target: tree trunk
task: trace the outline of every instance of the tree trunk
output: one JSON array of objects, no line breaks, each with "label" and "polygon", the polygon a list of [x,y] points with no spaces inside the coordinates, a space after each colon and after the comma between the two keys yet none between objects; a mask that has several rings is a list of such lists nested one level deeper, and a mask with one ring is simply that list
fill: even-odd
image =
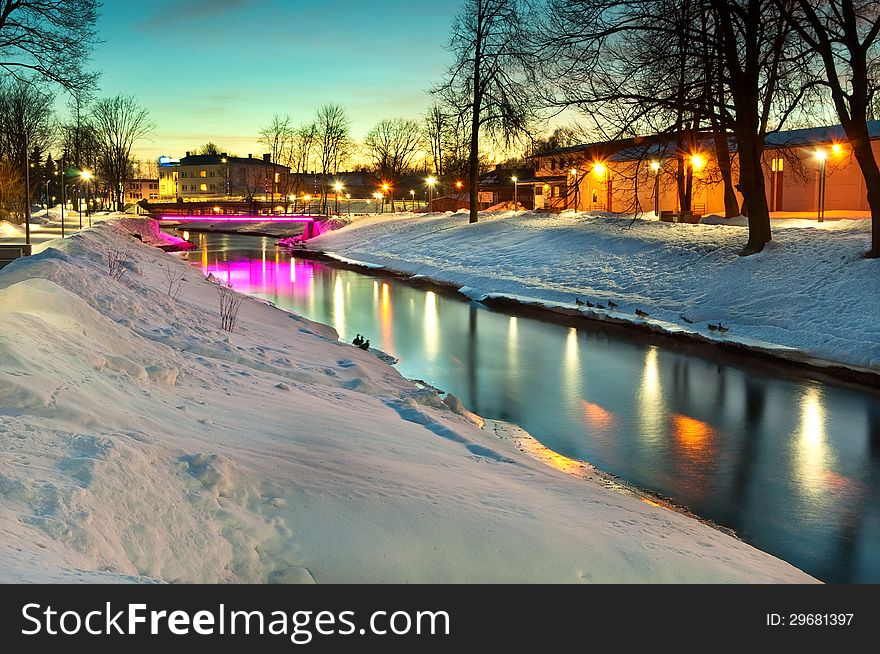
[{"label": "tree trunk", "polygon": [[740,212],[739,202],[736,195],[732,178],[732,168],[729,147],[726,133],[722,131],[716,131],[714,134],[714,140],[717,160],[719,169],[722,179],[724,191],[725,218],[732,218],[738,216]]},{"label": "tree trunk", "polygon": [[866,184],[868,205],[871,213],[872,225],[872,245],[866,256],[870,258],[880,258],[880,168],[874,156],[867,126],[860,121],[851,121],[844,124],[846,134],[852,148],[854,157],[859,165]]},{"label": "tree trunk", "polygon": [[766,194],[762,164],[763,145],[760,138],[743,129],[743,133],[737,133],[737,142],[739,150],[740,166],[740,187],[744,199],[744,203],[748,208],[749,236],[747,244],[740,255],[747,256],[762,251],[765,245],[772,240],[769,211]]}]

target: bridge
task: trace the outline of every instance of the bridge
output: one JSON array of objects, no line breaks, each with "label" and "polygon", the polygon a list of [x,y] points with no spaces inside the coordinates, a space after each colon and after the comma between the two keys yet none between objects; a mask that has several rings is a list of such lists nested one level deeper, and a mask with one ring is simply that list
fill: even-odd
[{"label": "bridge", "polygon": [[235,224],[248,223],[262,223],[295,224],[300,223],[304,225],[303,239],[307,240],[318,236],[322,231],[320,224],[322,217],[318,216],[274,214],[268,215],[211,214],[161,214],[152,216],[162,225],[178,224],[183,225],[202,223],[214,225],[225,223]]}]

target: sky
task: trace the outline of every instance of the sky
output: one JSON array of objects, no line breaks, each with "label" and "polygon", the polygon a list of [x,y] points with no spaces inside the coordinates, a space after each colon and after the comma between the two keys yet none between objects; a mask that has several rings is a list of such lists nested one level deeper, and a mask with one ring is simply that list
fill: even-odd
[{"label": "sky", "polygon": [[333,0],[154,0],[146,4],[130,0],[104,0],[99,26],[103,42],[95,48],[91,68],[102,72],[98,95],[134,94],[157,126],[152,135],[135,146],[138,157],[151,160],[161,155],[180,156],[211,140],[237,155],[261,154],[264,148],[257,143],[259,130],[277,114],[290,114],[296,124],[310,120],[319,106],[327,101],[342,104],[352,120],[352,135],[359,140],[381,118],[418,118],[432,102],[426,91],[441,78],[452,58],[446,47],[453,15],[458,11],[458,0]]}]

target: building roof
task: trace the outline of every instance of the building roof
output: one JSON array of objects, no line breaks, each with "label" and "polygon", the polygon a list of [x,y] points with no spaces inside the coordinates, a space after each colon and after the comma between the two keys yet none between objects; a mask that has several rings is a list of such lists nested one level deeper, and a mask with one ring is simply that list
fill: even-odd
[{"label": "building roof", "polygon": [[497,166],[494,170],[487,172],[480,176],[479,181],[479,186],[483,187],[502,186],[507,187],[513,185],[512,177],[516,177],[518,181],[523,181],[534,178],[535,172],[534,168],[508,168]]},{"label": "building roof", "polygon": [[180,158],[180,166],[202,166],[221,165],[226,158],[228,164],[251,165],[260,165],[273,167],[284,168],[282,165],[266,161],[262,158],[252,157],[243,157],[225,156],[221,154],[219,155],[192,155]]},{"label": "building roof", "polygon": [[[651,135],[596,142],[560,148],[536,155],[534,157],[551,157],[573,153],[584,154],[596,160],[623,161],[650,156],[663,156],[679,138],[678,133],[661,133]],[[848,140],[841,124],[821,127],[806,128],[769,133],[765,140],[765,146],[774,147],[800,147]],[[703,148],[711,146],[712,137],[705,133],[691,133],[684,137],[694,147]],[[880,120],[867,122],[870,139],[880,139]],[[731,138],[730,147],[732,152],[737,150],[736,142]]]}]

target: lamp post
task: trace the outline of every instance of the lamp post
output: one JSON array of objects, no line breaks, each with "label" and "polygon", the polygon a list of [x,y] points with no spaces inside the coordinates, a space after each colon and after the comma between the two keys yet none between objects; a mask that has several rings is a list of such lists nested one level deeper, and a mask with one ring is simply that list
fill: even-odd
[{"label": "lamp post", "polygon": [[[577,175],[578,175],[578,169],[574,168],[570,170],[570,174],[572,177],[572,182],[574,193],[573,192],[574,200],[574,212],[577,213],[579,201],[579,187]],[[601,164],[597,164],[597,166],[601,166]]]},{"label": "lamp post", "polygon": [[410,189],[411,201],[411,210],[414,214],[415,212],[415,190]]},{"label": "lamp post", "polygon": [[61,227],[62,239],[65,238],[65,210],[66,200],[65,175],[66,171],[65,164],[65,160],[66,152],[61,159],[61,169],[60,173],[61,179]]},{"label": "lamp post", "polygon": [[514,184],[514,194],[513,196],[514,210],[516,210],[518,206],[518,177],[514,175],[511,179]]},{"label": "lamp post", "polygon": [[306,209],[307,215],[311,215],[311,209],[310,205],[311,199],[311,195],[307,194],[305,195],[304,196],[304,202],[306,205]]},{"label": "lamp post", "polygon": [[[394,204],[392,191],[391,186],[387,183],[383,183],[382,188],[383,194],[387,194],[390,202],[391,213],[394,214]],[[383,207],[383,213],[384,211],[384,205]]]},{"label": "lamp post", "polygon": [[659,178],[661,166],[658,161],[653,161],[651,164],[651,168],[654,172],[654,212],[656,217],[659,218]]},{"label": "lamp post", "polygon": [[825,188],[826,184],[827,154],[824,150],[817,150],[815,156],[819,163],[818,196],[818,200],[817,219],[819,223],[824,222],[825,206]]},{"label": "lamp post", "polygon": [[31,214],[30,179],[30,174],[29,155],[30,147],[29,138],[26,136],[24,163],[25,167],[25,178],[24,217],[26,236],[26,245],[31,245],[31,240],[30,228]]},{"label": "lamp post", "polygon": [[384,195],[379,192],[375,192],[372,197],[376,200],[380,210],[379,214],[384,214]]},{"label": "lamp post", "polygon": [[337,216],[339,213],[338,203],[339,195],[343,189],[343,185],[341,182],[337,181],[334,186],[335,190],[335,212]]},{"label": "lamp post", "polygon": [[89,220],[89,227],[93,226],[92,225],[91,220],[90,197],[90,181],[92,177],[92,173],[88,170],[83,170],[81,173],[81,177],[85,185],[85,190],[86,208],[87,216]]},{"label": "lamp post", "polygon": [[437,182],[436,178],[432,177],[428,177],[426,182],[428,189],[428,210],[429,214],[432,210],[433,194],[433,189]]}]

